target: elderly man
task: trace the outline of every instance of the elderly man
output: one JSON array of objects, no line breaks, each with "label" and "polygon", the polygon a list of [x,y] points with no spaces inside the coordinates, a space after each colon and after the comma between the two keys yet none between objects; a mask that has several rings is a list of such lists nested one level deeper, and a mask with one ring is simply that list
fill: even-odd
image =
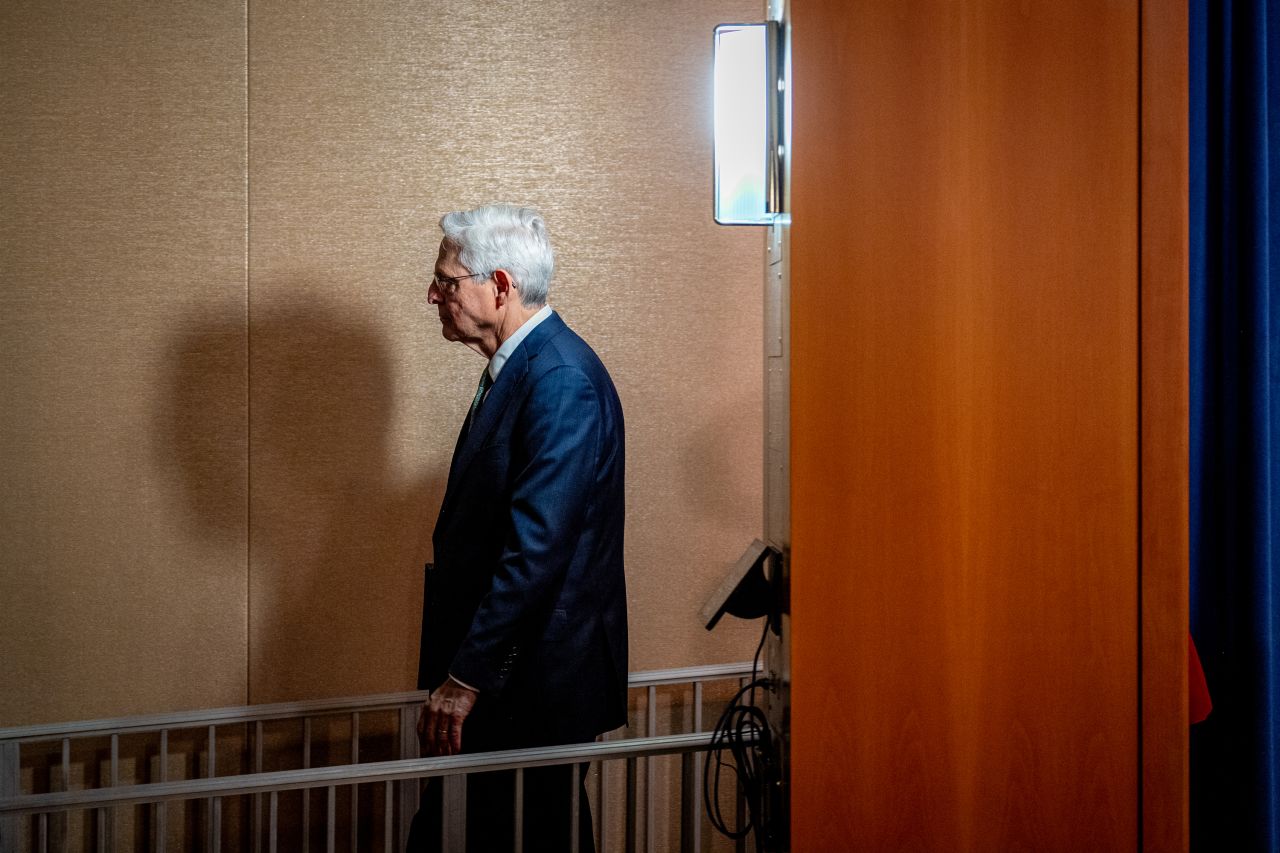
[{"label": "elderly man", "polygon": [[[427,755],[445,755],[588,741],[626,721],[627,623],[623,566],[624,472],[623,414],[613,383],[596,353],[545,303],[555,263],[544,221],[535,210],[508,205],[490,205],[442,217],[443,237],[427,297],[437,308],[444,338],[461,343],[488,359],[458,439],[434,536],[434,563],[426,575],[419,686],[433,691],[419,719],[420,738]],[[570,845],[572,776],[579,776],[579,842],[583,851],[593,850],[591,820],[581,780],[585,767],[530,770],[525,778],[523,850],[566,851]],[[468,850],[510,850],[514,839],[512,774],[485,774],[468,781]],[[431,793],[414,821],[409,848],[418,851],[439,843],[438,798]]]}]

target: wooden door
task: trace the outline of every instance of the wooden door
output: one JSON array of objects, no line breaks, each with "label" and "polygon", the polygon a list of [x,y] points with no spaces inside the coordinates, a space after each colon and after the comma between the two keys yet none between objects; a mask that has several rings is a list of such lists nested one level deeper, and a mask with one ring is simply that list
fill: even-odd
[{"label": "wooden door", "polygon": [[792,305],[792,492],[793,850],[1120,850],[1185,848],[1185,546],[1185,4],[1144,13],[1138,0],[1072,2],[795,0],[791,5],[794,117],[791,249]]}]

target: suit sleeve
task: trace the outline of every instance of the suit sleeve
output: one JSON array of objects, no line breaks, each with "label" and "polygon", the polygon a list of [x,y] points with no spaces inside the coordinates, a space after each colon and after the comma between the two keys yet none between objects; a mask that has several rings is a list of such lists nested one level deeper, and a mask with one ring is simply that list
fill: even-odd
[{"label": "suit sleeve", "polygon": [[583,372],[574,366],[559,366],[540,377],[529,395],[513,436],[525,448],[523,468],[516,473],[512,489],[510,534],[489,592],[481,602],[466,637],[448,670],[454,677],[485,692],[499,692],[506,680],[515,657],[514,640],[526,617],[541,611],[562,583],[579,540],[592,496],[602,432],[602,407],[594,388]]}]

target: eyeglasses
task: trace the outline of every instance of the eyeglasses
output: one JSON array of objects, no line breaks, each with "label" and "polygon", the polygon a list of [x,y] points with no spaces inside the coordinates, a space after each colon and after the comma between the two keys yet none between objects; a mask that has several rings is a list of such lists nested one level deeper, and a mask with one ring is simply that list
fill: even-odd
[{"label": "eyeglasses", "polygon": [[487,278],[492,274],[489,273],[475,273],[452,277],[441,277],[433,275],[430,286],[434,286],[440,293],[453,292],[461,280],[478,277]]}]

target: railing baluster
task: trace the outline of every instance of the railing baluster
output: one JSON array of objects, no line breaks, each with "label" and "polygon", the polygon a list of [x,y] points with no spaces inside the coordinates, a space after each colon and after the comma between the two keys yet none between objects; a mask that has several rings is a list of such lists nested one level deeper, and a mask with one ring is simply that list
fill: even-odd
[{"label": "railing baluster", "polygon": [[358,805],[359,785],[354,784],[350,786],[350,818],[351,822],[349,836],[350,834],[350,849],[353,851],[359,849],[358,838]]},{"label": "railing baluster", "polygon": [[39,853],[47,853],[48,849],[48,813],[39,813],[37,820],[38,846]]},{"label": "railing baluster", "polygon": [[[697,771],[696,758],[692,780],[692,800],[693,810],[691,824],[694,842],[692,849],[696,853],[700,853],[702,836],[703,782],[703,773]],[[693,729],[695,733],[703,731],[703,706],[704,698],[702,681],[698,680],[694,682],[694,702]],[[689,791],[687,787],[681,796],[690,797]]]},{"label": "railing baluster", "polygon": [[702,732],[702,723],[703,689],[703,681],[694,681],[694,732]]},{"label": "railing baluster", "polygon": [[[388,791],[387,782],[440,775],[445,794],[443,817],[450,822],[449,841],[465,842],[466,774],[474,772],[510,773],[522,767],[559,766],[578,776],[576,791],[571,789],[579,818],[585,819],[581,768],[593,762],[628,761],[629,842],[635,847],[639,799],[638,759],[705,752],[711,737],[704,733],[538,748],[438,759],[394,761],[246,774],[209,779],[198,775],[178,782],[123,784],[117,788],[106,786],[77,791],[22,795],[3,799],[5,819],[74,809],[83,810],[91,822],[95,813],[100,821],[109,809],[167,801],[192,802],[213,801],[207,829],[211,843],[204,845],[206,828],[202,825],[196,845],[211,851],[221,843],[224,802],[261,792],[272,797],[272,821],[278,836],[279,818],[279,791],[325,788],[331,810],[326,816],[332,838],[336,826],[336,788],[381,782]],[[233,842],[240,840],[240,829],[232,833]],[[654,844],[666,841],[663,836],[655,836]],[[525,791],[522,780],[520,793],[522,804]],[[446,843],[451,850],[460,844]],[[579,834],[579,847],[586,840]]]},{"label": "railing baluster", "polygon": [[210,840],[209,849],[214,853],[220,853],[221,847],[221,834],[222,797],[215,797],[213,800],[212,836]]},{"label": "railing baluster", "polygon": [[[119,733],[112,733],[110,740],[110,768],[109,773],[110,787],[119,787]],[[114,852],[116,848],[116,829],[118,809],[112,808],[107,812],[106,819],[107,827],[106,831],[107,837],[106,843],[108,849]]]},{"label": "railing baluster", "polygon": [[[145,715],[112,719],[102,719],[12,728],[0,727],[0,740],[53,741],[63,737],[107,736],[111,733],[156,732],[162,729],[193,730],[210,724],[227,725],[266,720],[300,719],[356,710],[366,713],[373,710],[392,710],[407,705],[417,709],[429,691],[415,691],[292,702]],[[741,662],[628,673],[628,688],[639,689],[654,685],[688,684],[696,680],[728,680],[750,674],[750,662]]]},{"label": "railing baluster", "polygon": [[[221,842],[213,837],[215,824],[220,825],[222,802],[237,785],[242,785],[241,793],[252,799],[237,800],[253,807],[251,811],[236,813],[251,818],[251,827],[235,830],[238,844],[241,832],[248,831],[253,835],[252,853],[262,853],[264,834],[270,836],[271,828],[264,828],[263,795],[276,795],[276,848],[279,844],[280,821],[278,791],[291,788],[258,787],[247,781],[223,785],[197,785],[187,797],[167,793],[154,800],[144,800],[142,786],[124,785],[124,757],[121,753],[121,739],[129,733],[144,731],[144,719],[154,719],[158,725],[150,731],[160,736],[159,772],[151,775],[151,780],[173,785],[168,771],[170,723],[183,723],[182,728],[205,728],[208,735],[206,773],[189,777],[194,784],[218,779],[217,726],[255,723],[247,733],[253,740],[252,773],[244,779],[265,773],[265,723],[272,719],[262,708],[249,706],[244,709],[214,709],[202,718],[195,712],[179,719],[178,715],[155,715],[151,718],[125,718],[113,720],[88,721],[41,733],[46,739],[61,739],[61,785],[50,785],[54,792],[66,797],[71,775],[71,741],[73,737],[92,735],[111,739],[111,782],[103,793],[115,787],[128,788],[133,792],[73,799],[83,805],[68,806],[55,799],[44,812],[32,806],[33,822],[21,826],[33,850],[42,845],[37,836],[44,831],[44,849],[59,850],[70,843],[69,809],[81,808],[95,837],[98,850],[116,850],[116,841],[126,830],[120,810],[131,801],[144,807],[136,813],[141,820],[138,836],[124,839],[121,849],[141,844],[163,852],[168,845],[168,803],[174,799],[205,804],[208,811],[203,811],[202,831],[195,841],[210,849]],[[667,833],[657,822],[659,818],[666,819],[666,812],[657,808],[665,802],[666,790],[664,771],[669,765],[661,763],[663,753],[647,747],[630,752],[623,749],[612,753],[613,757],[602,761],[608,750],[584,753],[582,759],[573,763],[596,768],[598,778],[590,788],[583,788],[581,769],[576,767],[578,777],[571,793],[576,797],[577,819],[571,828],[571,841],[577,832],[576,844],[580,848],[588,841],[595,841],[597,853],[618,853],[611,841],[621,841],[623,836],[613,836],[610,817],[613,810],[612,792],[622,780],[609,775],[608,761],[626,761],[627,789],[625,836],[630,853],[639,849],[640,834],[644,832],[644,848],[647,852],[667,843]],[[712,681],[747,683],[749,676],[743,677],[746,667],[739,664],[635,674],[630,680],[633,690],[643,689],[645,707],[642,733],[647,738],[656,737],[659,728],[672,728],[682,722],[700,733],[705,727],[705,682]],[[383,822],[384,846],[394,850],[401,849],[417,805],[422,779],[400,774],[388,775],[380,769],[371,775],[324,767],[309,785],[298,785],[303,789],[304,845],[309,846],[311,825],[311,788],[331,787],[350,786],[350,844],[354,849],[369,842],[369,829],[362,827],[360,814],[363,809],[359,785],[375,781],[382,782],[385,793]],[[698,850],[705,846],[701,775],[695,758],[694,771],[690,777],[686,757],[680,780],[682,835],[682,848]],[[400,758],[415,758],[418,752],[414,724],[421,700],[417,693],[395,694],[396,702],[384,708],[398,712],[400,719]],[[376,697],[359,697],[367,700],[359,705],[354,696],[351,700],[329,700],[330,713],[348,713],[352,721],[350,754],[352,767],[360,767],[362,734],[360,716],[377,709]],[[659,723],[663,710],[659,703],[658,686],[685,684],[683,697],[693,696],[693,714]],[[303,727],[303,767],[314,772],[314,715],[304,716],[320,706],[315,703],[295,703],[278,718],[287,720],[292,713],[301,716]],[[592,822],[595,838],[585,840],[580,836],[584,792],[589,790],[591,802],[599,798],[597,820]],[[10,743],[22,738],[33,739],[28,732],[16,729],[0,730]],[[327,818],[336,834],[337,808]],[[8,822],[11,814],[0,815],[0,825]],[[644,762],[644,779],[639,779],[640,761]],[[154,840],[147,842],[148,829],[154,831]],[[640,811],[644,809],[644,826],[640,827]],[[645,800],[638,798],[642,785],[645,790]],[[671,832],[676,829],[672,813]],[[275,771],[285,775],[294,771]],[[675,850],[675,838],[669,841]],[[465,822],[459,828],[465,833]],[[237,718],[236,711],[245,713]]]},{"label": "railing baluster", "polygon": [[392,782],[388,780],[384,784],[384,853],[393,853],[393,808],[394,786]]},{"label": "railing baluster", "polygon": [[[601,760],[598,764],[598,809],[597,820],[599,828],[599,844],[597,848],[597,853],[607,853],[608,822],[609,812],[608,807],[609,789],[607,777],[608,763]],[[608,732],[603,736],[603,740],[608,740]]]},{"label": "railing baluster", "polygon": [[[310,817],[311,795],[310,789],[303,789],[302,794],[302,850],[310,851]],[[310,717],[303,717],[303,768],[311,768],[311,755],[312,721]]]},{"label": "railing baluster", "polygon": [[637,787],[637,760],[629,757],[626,761],[626,805],[625,828],[625,853],[635,853],[637,846],[637,800],[638,796]]},{"label": "railing baluster", "polygon": [[523,853],[524,793],[524,768],[517,768],[514,772],[514,792],[513,849],[514,853]]},{"label": "railing baluster", "polygon": [[334,853],[336,840],[336,786],[327,786],[326,834],[326,849],[327,853]]},{"label": "railing baluster", "polygon": [[[17,797],[21,792],[21,769],[20,744],[15,741],[0,742],[0,797]],[[16,816],[0,817],[0,845],[5,853],[18,851],[17,839],[22,818]]]},{"label": "railing baluster", "polygon": [[272,791],[269,796],[268,831],[268,847],[269,853],[277,853],[278,841],[278,791]]},{"label": "railing baluster", "polygon": [[[253,799],[253,809],[252,824],[253,846],[254,853],[260,853],[262,845],[262,794],[254,794]],[[264,725],[262,720],[254,722],[254,773],[261,773],[263,766],[263,745]]]},{"label": "railing baluster", "polygon": [[696,780],[698,775],[696,769],[696,752],[682,755],[681,816],[681,853],[700,853],[700,815],[696,806]]},{"label": "railing baluster", "polygon": [[579,764],[569,764],[570,775],[571,795],[570,801],[571,805],[570,814],[570,847],[571,853],[580,853],[579,824],[580,795],[579,790],[580,785],[579,776]]},{"label": "railing baluster", "polygon": [[[358,803],[359,785],[352,785],[350,802],[351,820],[350,839],[352,852],[358,850]],[[352,738],[351,743],[351,765],[359,764],[360,716],[359,711],[354,711],[351,715]]]},{"label": "railing baluster", "polygon": [[155,809],[156,823],[156,838],[155,845],[156,853],[165,853],[169,848],[169,802],[160,802],[152,804],[151,808]]},{"label": "railing baluster", "polygon": [[[655,814],[656,810],[655,759],[647,757],[645,761],[646,792],[645,813],[645,847],[646,853],[655,853]],[[656,736],[657,727],[656,686],[648,686],[647,691],[647,727],[646,732],[648,737]]]},{"label": "railing baluster", "polygon": [[458,773],[441,777],[443,784],[441,833],[443,851],[464,851],[466,847],[466,813],[467,773]]},{"label": "railing baluster", "polygon": [[311,796],[313,789],[305,788],[300,791],[302,802],[302,824],[301,828],[302,838],[302,843],[301,850],[308,851],[311,849],[310,840],[311,831],[310,822],[310,806]]},{"label": "railing baluster", "polygon": [[[70,813],[66,811],[58,812],[54,824],[54,840],[61,853],[69,853],[70,836]],[[62,776],[60,790],[65,791],[70,790],[70,764],[71,738],[61,738],[61,772]]]},{"label": "railing baluster", "polygon": [[[206,849],[211,850],[217,849],[218,840],[215,833],[217,828],[214,811],[220,809],[220,803],[218,798],[208,798],[206,802],[207,830]],[[216,726],[211,724],[207,728],[207,753],[208,757],[207,778],[216,778]]]},{"label": "railing baluster", "polygon": [[[155,804],[156,847],[157,853],[167,853],[167,831],[168,801],[162,801]],[[160,734],[159,761],[159,781],[164,782],[168,780],[168,729],[161,729]]]},{"label": "railing baluster", "polygon": [[[401,850],[405,848],[412,819],[418,809],[422,780],[418,779],[410,779],[397,782],[399,810],[399,819],[397,827],[396,848]],[[399,721],[399,758],[404,759],[417,758],[419,751],[416,729],[417,714],[420,707],[415,703],[405,705],[400,708]]]},{"label": "railing baluster", "polygon": [[[745,793],[740,785],[735,783],[736,790],[735,825],[739,827],[743,826],[746,813],[746,808]],[[735,849],[736,853],[746,853],[746,840],[747,836],[743,836],[735,841]],[[749,682],[749,678],[739,678],[739,689],[745,688]]]}]

